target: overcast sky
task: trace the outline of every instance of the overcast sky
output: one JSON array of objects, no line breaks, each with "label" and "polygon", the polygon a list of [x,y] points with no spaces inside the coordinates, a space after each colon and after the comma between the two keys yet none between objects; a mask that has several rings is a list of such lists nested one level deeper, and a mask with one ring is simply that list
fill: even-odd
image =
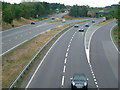
[{"label": "overcast sky", "polygon": [[[102,7],[109,6],[113,4],[118,4],[118,3],[120,0],[37,0],[40,1],[44,1],[52,3],[59,3],[67,5],[77,5],[75,4],[82,5],[88,5],[92,7]],[[2,1],[13,3],[19,3],[22,1],[20,0],[4,0]]]}]

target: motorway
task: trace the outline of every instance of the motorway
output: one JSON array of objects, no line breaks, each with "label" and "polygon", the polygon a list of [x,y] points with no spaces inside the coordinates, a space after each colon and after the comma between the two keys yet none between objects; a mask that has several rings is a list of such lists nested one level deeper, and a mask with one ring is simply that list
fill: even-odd
[{"label": "motorway", "polygon": [[[27,41],[40,34],[41,33],[56,27],[62,25],[74,22],[85,21],[85,20],[89,20],[91,19],[86,19],[74,20],[70,20],[66,21],[66,23],[59,22],[57,23],[49,23],[50,20],[51,22],[51,18],[47,19],[46,19],[42,21],[38,22],[37,21],[35,25],[33,25],[29,24],[14,28],[0,32],[1,34],[2,32],[2,54],[0,56],[5,54],[16,47]],[[67,13],[62,13],[60,14],[59,14],[53,17],[57,18],[61,17]]]},{"label": "motorway", "polygon": [[[116,24],[115,21],[113,21],[109,23],[99,27],[95,26],[93,26],[91,22],[88,23],[92,25],[88,28],[85,27],[85,32],[78,32],[78,28],[74,28],[74,27],[71,28],[60,37],[52,46],[48,51],[35,71],[35,73],[33,73],[33,75],[26,85],[26,88],[70,88],[70,83],[71,85],[70,79],[74,73],[84,73],[89,78],[88,85],[89,83],[88,88],[95,88],[99,89],[104,88],[112,88],[109,90],[115,90],[115,88],[118,88],[118,56],[120,56],[120,54],[115,46],[112,39],[111,34],[112,27]],[[86,32],[93,30],[93,27],[95,27],[94,31],[91,34],[89,48],[87,49],[90,49],[89,56],[89,60],[91,61],[88,61],[85,44],[85,38],[89,37],[89,34],[87,37]],[[82,23],[78,26],[85,26],[85,23]]]},{"label": "motorway", "polygon": [[93,68],[94,73],[97,79],[97,83],[99,84],[99,88],[118,88],[118,57],[120,57],[120,53],[119,52],[115,46],[115,44],[113,42],[111,34],[112,27],[116,24],[115,21],[113,21],[99,28],[94,34],[91,41],[90,50],[90,58],[91,64]]}]

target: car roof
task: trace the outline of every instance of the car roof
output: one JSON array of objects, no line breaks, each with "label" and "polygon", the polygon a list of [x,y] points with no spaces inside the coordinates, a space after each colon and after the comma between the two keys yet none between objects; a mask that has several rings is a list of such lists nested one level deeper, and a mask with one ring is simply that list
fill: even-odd
[{"label": "car roof", "polygon": [[[80,77],[79,78],[80,79],[86,80],[86,78],[85,74],[81,73],[76,73],[73,75],[73,79],[75,79],[76,77]],[[78,79],[78,78],[77,78],[77,79]]]}]

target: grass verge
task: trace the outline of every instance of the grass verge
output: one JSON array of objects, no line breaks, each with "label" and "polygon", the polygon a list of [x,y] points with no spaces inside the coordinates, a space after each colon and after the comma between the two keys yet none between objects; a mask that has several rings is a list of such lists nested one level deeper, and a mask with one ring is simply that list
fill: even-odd
[{"label": "grass verge", "polygon": [[112,21],[114,19],[108,19],[110,20],[105,20],[101,21],[98,23],[97,23],[93,25],[100,26],[104,25]]},{"label": "grass verge", "polygon": [[[2,56],[2,88],[7,88],[13,81],[21,71],[21,69],[22,71],[24,67],[29,61],[36,53],[49,39],[64,28],[73,24],[76,24],[74,23],[70,23],[72,24],[68,24],[61,26],[55,28],[45,32],[36,37],[29,41],[25,43],[14,49],[8,53],[6,55]],[[81,22],[76,22],[79,23]]]},{"label": "grass verge", "polygon": [[112,31],[112,35],[116,44],[120,47],[120,36],[119,38],[120,32],[118,30],[118,26],[115,26]]}]

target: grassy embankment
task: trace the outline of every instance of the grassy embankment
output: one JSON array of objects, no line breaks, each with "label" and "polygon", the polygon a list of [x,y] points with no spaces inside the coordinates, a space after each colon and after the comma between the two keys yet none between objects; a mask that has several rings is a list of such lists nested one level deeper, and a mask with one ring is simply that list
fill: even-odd
[{"label": "grassy embankment", "polygon": [[115,19],[108,19],[110,20],[99,21],[101,22],[94,24],[98,26],[104,25],[112,21],[113,20]]},{"label": "grassy embankment", "polygon": [[26,19],[22,17],[18,20],[14,19],[16,20],[13,20],[12,24],[7,24],[9,23],[2,22],[2,30],[4,30],[15,27],[20,26],[27,24],[29,24],[33,21],[39,21],[47,18],[49,17],[45,17],[38,19],[31,19],[33,18],[29,19]]},{"label": "grassy embankment", "polygon": [[120,31],[118,31],[118,26],[115,26],[112,31],[112,34],[114,38],[116,44],[120,47]]}]

